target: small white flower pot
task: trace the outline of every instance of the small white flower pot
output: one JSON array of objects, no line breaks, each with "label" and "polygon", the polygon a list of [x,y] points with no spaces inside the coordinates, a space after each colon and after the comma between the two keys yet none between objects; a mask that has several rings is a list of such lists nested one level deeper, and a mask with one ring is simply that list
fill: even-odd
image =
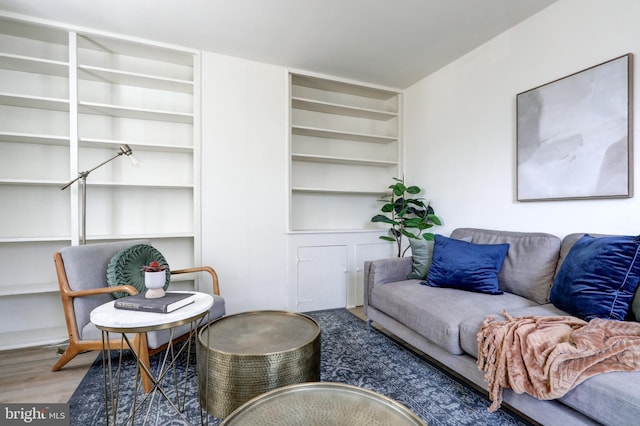
[{"label": "small white flower pot", "polygon": [[164,286],[166,281],[166,269],[165,271],[151,272],[145,272],[145,285],[147,289],[145,296],[147,298],[160,298],[165,296]]}]

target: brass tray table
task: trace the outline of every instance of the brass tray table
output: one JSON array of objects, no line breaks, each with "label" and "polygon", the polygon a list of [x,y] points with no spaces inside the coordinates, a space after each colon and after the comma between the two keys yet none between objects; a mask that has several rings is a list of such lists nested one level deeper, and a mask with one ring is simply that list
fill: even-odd
[{"label": "brass tray table", "polygon": [[222,426],[253,426],[258,425],[281,426],[340,426],[344,425],[355,426],[426,426],[425,422],[403,405],[390,398],[375,392],[347,384],[326,382],[291,385],[273,390],[257,397],[238,408],[223,421]]}]

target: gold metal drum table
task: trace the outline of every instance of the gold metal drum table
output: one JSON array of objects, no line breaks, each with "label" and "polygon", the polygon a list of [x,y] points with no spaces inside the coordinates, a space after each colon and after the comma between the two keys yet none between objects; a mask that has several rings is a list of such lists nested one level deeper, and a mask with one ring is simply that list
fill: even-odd
[{"label": "gold metal drum table", "polygon": [[282,311],[253,311],[222,317],[212,322],[200,331],[198,341],[199,394],[201,406],[211,414],[219,418],[224,418],[241,405],[258,395],[283,386],[305,382],[315,382],[320,380],[321,331],[318,323],[311,317],[297,313]]},{"label": "gold metal drum table", "polygon": [[244,404],[227,417],[221,425],[226,426],[253,426],[258,425],[281,426],[336,426],[340,425],[359,426],[426,426],[425,422],[403,405],[390,398],[375,392],[347,384],[323,382],[321,383],[308,383],[292,385],[273,390],[257,397]]}]

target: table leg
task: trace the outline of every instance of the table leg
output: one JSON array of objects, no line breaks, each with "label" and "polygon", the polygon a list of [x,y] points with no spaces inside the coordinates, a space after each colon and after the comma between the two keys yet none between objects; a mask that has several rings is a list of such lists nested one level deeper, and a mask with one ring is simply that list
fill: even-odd
[{"label": "table leg", "polygon": [[[135,349],[133,344],[125,333],[121,333],[120,349],[115,384],[114,380],[111,351],[109,342],[109,332],[102,330],[103,354],[103,378],[106,421],[109,426],[110,418],[114,425],[118,425],[117,419],[122,370],[123,353],[126,347],[130,349],[136,361],[136,368],[133,401],[129,416],[123,424],[134,424],[137,411],[148,401],[147,411],[144,417],[145,425],[154,403],[156,391],[160,393],[185,423],[191,424],[184,414],[186,403],[187,383],[189,371],[191,367],[192,340],[197,337],[197,331],[204,321],[209,322],[210,315],[207,310],[206,315],[190,322],[190,328],[188,337],[177,350],[173,343],[174,329],[170,329],[170,339],[164,354],[157,377],[150,370],[139,358],[140,346]],[[187,360],[184,375],[184,384],[182,390],[182,397],[180,396],[176,366],[179,358],[186,351]],[[175,404],[160,384],[172,370],[173,374],[173,382],[176,399]],[[138,402],[138,396],[142,383],[142,374],[147,374],[151,379],[153,389]],[[204,424],[203,413],[200,407],[200,424]],[[143,339],[138,339],[139,345]]]}]

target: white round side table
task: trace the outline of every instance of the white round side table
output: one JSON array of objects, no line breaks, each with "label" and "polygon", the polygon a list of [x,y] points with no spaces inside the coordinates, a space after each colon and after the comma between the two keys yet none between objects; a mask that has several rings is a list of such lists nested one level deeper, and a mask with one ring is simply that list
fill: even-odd
[{"label": "white round side table", "polygon": [[[139,402],[134,398],[129,417],[124,423],[130,422],[134,424],[136,414],[140,406],[150,398],[152,403],[158,391],[169,403],[183,420],[188,423],[182,412],[183,408],[179,407],[179,394],[176,380],[175,385],[176,402],[170,400],[161,385],[162,380],[169,370],[175,371],[176,362],[180,354],[186,350],[187,354],[187,360],[190,359],[192,345],[188,342],[195,337],[199,326],[208,323],[209,311],[213,303],[213,296],[200,292],[187,292],[195,294],[194,302],[168,313],[158,313],[119,309],[114,307],[115,301],[111,301],[96,308],[90,313],[90,319],[102,332],[103,343],[109,340],[109,332],[122,333],[122,348],[129,348],[134,355],[137,364],[136,369],[135,393],[137,394],[140,382],[140,375],[144,372],[150,377],[153,384],[152,390]],[[170,329],[170,338],[159,373],[154,376],[147,366],[143,364],[138,356],[139,348],[134,348],[127,334],[164,330]],[[103,349],[104,388],[107,423],[109,425],[109,410],[111,405],[113,425],[117,424],[117,409],[122,357],[118,357],[117,377],[114,381],[110,349]],[[191,324],[189,335],[182,346],[176,351],[173,342],[174,337],[173,332],[175,328],[185,324]],[[186,384],[188,370],[184,378]],[[169,364],[164,363],[169,359]]]}]

